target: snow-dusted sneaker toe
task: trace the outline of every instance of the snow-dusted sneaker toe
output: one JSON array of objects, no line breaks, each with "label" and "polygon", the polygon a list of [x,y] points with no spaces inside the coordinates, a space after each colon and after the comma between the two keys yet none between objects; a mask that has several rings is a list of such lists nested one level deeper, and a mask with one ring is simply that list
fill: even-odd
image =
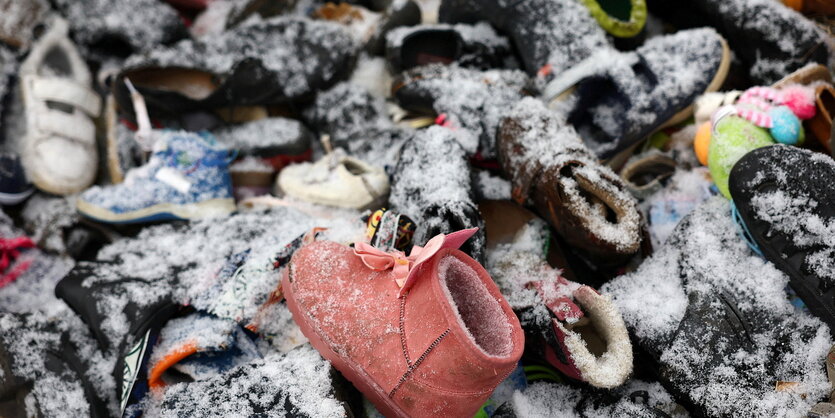
[{"label": "snow-dusted sneaker toe", "polygon": [[104,223],[135,223],[179,219],[192,219],[227,215],[235,211],[228,168],[230,157],[228,150],[216,146],[199,135],[183,132],[166,132],[156,143],[154,152],[146,165],[130,170],[123,184],[103,187],[96,186],[84,192],[76,202],[79,212],[85,216]]},{"label": "snow-dusted sneaker toe", "polygon": [[338,148],[336,151],[324,157],[315,163],[306,163],[291,165],[283,169],[279,175],[276,184],[279,191],[291,197],[317,204],[354,209],[369,209],[383,206],[387,200],[390,187],[388,177],[382,168],[375,167],[355,158],[347,156]]},{"label": "snow-dusted sneaker toe", "polygon": [[466,230],[435,237],[422,248],[416,246],[408,257],[400,251],[384,252],[362,242],[353,248],[333,242],[319,241],[303,247],[295,253],[282,279],[282,289],[294,318],[314,347],[363,393],[386,417],[473,416],[498,384],[514,370],[523,350],[524,338],[517,319],[488,274],[481,265],[457,249],[475,230]]}]

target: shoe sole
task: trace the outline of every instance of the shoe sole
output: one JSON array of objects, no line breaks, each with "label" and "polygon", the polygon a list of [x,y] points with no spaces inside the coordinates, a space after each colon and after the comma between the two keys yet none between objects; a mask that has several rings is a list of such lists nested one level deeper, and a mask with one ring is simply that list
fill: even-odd
[{"label": "shoe sole", "polygon": [[6,193],[0,192],[0,205],[8,205],[6,206],[16,205],[20,203],[34,193],[34,189],[30,189],[26,191],[19,193]]},{"label": "shoe sole", "polygon": [[292,260],[282,273],[281,287],[287,306],[302,332],[308,339],[313,347],[351,382],[371,401],[383,416],[391,418],[396,417],[409,418],[407,414],[391,400],[386,392],[366,373],[362,369],[358,364],[332,350],[329,345],[320,337],[318,330],[309,318],[300,309],[295,299],[289,275],[292,264]]},{"label": "shoe sole", "polygon": [[219,198],[192,204],[180,205],[168,203],[164,203],[134,211],[123,213],[116,213],[79,199],[75,202],[79,213],[91,219],[101,222],[115,224],[126,224],[170,220],[184,220],[223,216],[233,213],[236,208],[233,198]]}]

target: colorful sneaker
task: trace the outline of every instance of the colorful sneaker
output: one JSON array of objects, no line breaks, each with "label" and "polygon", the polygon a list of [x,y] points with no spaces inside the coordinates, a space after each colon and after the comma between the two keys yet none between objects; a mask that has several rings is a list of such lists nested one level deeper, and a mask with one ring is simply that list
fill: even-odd
[{"label": "colorful sneaker", "polygon": [[518,320],[483,267],[457,248],[476,231],[466,230],[447,235],[436,236],[423,247],[414,247],[409,257],[398,251],[386,253],[364,243],[356,243],[354,248],[332,242],[318,241],[301,248],[293,257],[282,278],[282,289],[294,318],[314,347],[366,396],[386,417],[428,416],[473,416],[499,384],[514,370],[523,350],[524,338]]},{"label": "colorful sneaker", "polygon": [[276,181],[276,194],[282,194],[315,204],[363,210],[381,207],[387,202],[390,187],[388,176],[382,168],[372,166],[358,159],[344,155],[340,148],[314,163],[304,163],[291,165],[282,170]]},{"label": "colorful sneaker", "polygon": [[213,138],[206,139],[198,135],[184,132],[166,132],[156,143],[154,152],[146,165],[130,171],[123,184],[101,188],[96,186],[84,192],[77,201],[78,210],[83,215],[98,221],[108,223],[138,223],[164,220],[191,219],[226,215],[235,211],[228,168],[231,159],[228,151],[213,144]]},{"label": "colorful sneaker", "polygon": [[794,147],[775,145],[752,151],[740,159],[733,168],[730,175],[730,193],[747,230],[765,257],[790,277],[789,283],[812,312],[831,327],[835,326],[835,268],[832,261],[835,256],[835,245],[832,241],[832,226],[835,221],[835,194],[831,185],[835,179],[835,163],[830,157]]}]

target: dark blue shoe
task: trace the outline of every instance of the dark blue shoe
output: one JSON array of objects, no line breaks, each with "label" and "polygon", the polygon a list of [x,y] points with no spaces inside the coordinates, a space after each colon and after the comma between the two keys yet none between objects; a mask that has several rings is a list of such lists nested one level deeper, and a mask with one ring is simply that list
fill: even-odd
[{"label": "dark blue shoe", "polygon": [[34,189],[27,179],[18,156],[11,154],[0,154],[0,205],[15,205],[20,203],[32,194]]}]

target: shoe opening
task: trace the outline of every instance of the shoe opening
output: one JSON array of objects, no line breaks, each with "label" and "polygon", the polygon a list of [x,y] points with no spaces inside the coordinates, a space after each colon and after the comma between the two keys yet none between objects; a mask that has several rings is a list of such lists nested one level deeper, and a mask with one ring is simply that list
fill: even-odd
[{"label": "shoe opening", "polygon": [[483,284],[476,271],[459,259],[453,256],[447,256],[439,262],[439,275],[443,289],[451,305],[456,312],[459,324],[476,346],[487,355],[493,357],[507,357],[513,350],[513,342],[511,337],[512,327],[498,301],[494,298]]},{"label": "shoe opening", "polygon": [[673,161],[663,160],[659,158],[648,159],[648,160],[636,163],[625,170],[622,176],[636,187],[643,187],[655,182],[661,182],[670,177],[675,173],[675,164]]},{"label": "shoe opening", "polygon": [[39,70],[39,75],[46,77],[68,77],[72,75],[72,66],[65,50],[56,45],[49,49],[45,56],[44,55],[43,63]]},{"label": "shoe opening", "polygon": [[364,167],[351,160],[344,160],[342,163],[348,172],[354,175],[363,175],[369,171]]},{"label": "shoe opening", "polygon": [[413,33],[403,40],[401,51],[401,64],[404,70],[419,66],[426,65],[433,63],[449,64],[457,59],[461,52],[461,45],[462,41],[459,35],[455,31],[449,30],[433,30],[429,31],[422,31]]},{"label": "shoe opening", "polygon": [[598,2],[602,10],[612,17],[625,22],[630,20],[633,5],[631,0],[599,0]]},{"label": "shoe opening", "polygon": [[586,314],[585,320],[571,326],[560,325],[566,333],[564,341],[566,347],[585,380],[593,386],[604,388],[616,387],[623,383],[632,371],[633,360],[631,343],[620,313],[610,300],[589,289],[574,292],[575,300]]},{"label": "shoe opening", "polygon": [[560,169],[560,174],[565,177],[578,179],[577,184],[577,192],[586,209],[584,212],[593,216],[597,216],[601,219],[611,224],[618,224],[618,214],[615,210],[613,204],[610,204],[611,199],[606,199],[605,194],[601,194],[598,188],[590,187],[587,181],[576,173],[582,166],[578,164],[570,163]]}]

